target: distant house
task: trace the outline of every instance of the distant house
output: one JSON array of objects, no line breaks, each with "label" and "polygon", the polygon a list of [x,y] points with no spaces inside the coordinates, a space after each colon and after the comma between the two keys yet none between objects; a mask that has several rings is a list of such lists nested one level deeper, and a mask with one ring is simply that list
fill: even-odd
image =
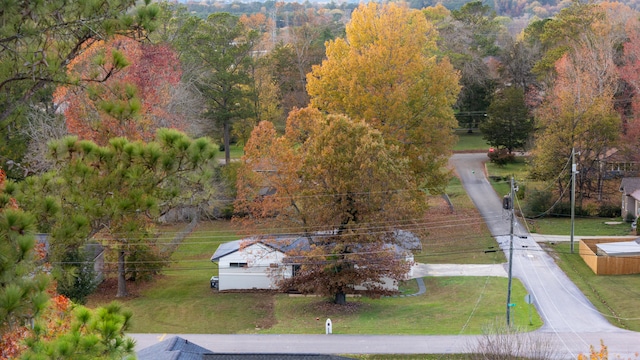
[{"label": "distant house", "polygon": [[621,179],[620,192],[622,193],[621,214],[623,219],[634,220],[640,215],[640,177],[630,177]]},{"label": "distant house", "polygon": [[[276,236],[251,237],[221,244],[211,258],[211,262],[218,262],[218,290],[222,291],[226,290],[277,289],[276,282],[280,279],[288,278],[294,275],[299,266],[295,264],[284,264],[283,260],[290,251],[297,250],[304,250],[310,248],[310,243],[308,237],[298,236],[280,235]],[[399,256],[404,256],[406,261],[413,262],[414,258],[411,251],[420,248],[421,244],[419,238],[407,231],[397,230],[394,234],[396,241],[404,246],[390,245]],[[392,279],[384,279],[385,288],[397,290],[397,286]],[[409,279],[412,275],[411,270],[407,275]]]}]

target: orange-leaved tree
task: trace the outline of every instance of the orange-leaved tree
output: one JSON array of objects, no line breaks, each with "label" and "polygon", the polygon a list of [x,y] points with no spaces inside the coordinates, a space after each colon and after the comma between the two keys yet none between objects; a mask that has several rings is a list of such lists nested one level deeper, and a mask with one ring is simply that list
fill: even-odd
[{"label": "orange-leaved tree", "polygon": [[341,304],[346,302],[345,294],[358,290],[369,296],[376,297],[393,292],[389,287],[385,287],[384,278],[396,281],[403,279],[412,263],[405,258],[406,253],[395,247],[399,230],[411,230],[422,217],[426,202],[411,173],[408,160],[402,157],[397,146],[387,144],[380,132],[364,122],[337,115],[324,115],[315,108],[293,110],[288,119],[285,134],[278,136],[272,123],[262,121],[255,129],[245,148],[245,155],[238,173],[238,193],[235,208],[247,221],[285,232],[296,232],[307,238],[309,246],[292,249],[284,261],[297,267],[296,275],[278,281],[282,289],[294,288],[304,293],[318,293],[335,297],[335,302]]},{"label": "orange-leaved tree", "polygon": [[[566,51],[555,63],[555,75],[552,87],[536,113],[538,131],[532,153],[532,174],[537,178],[543,180],[556,179],[561,170],[569,160],[573,149],[580,154],[575,159],[580,171],[576,179],[578,198],[589,197],[594,193],[601,199],[604,173],[600,162],[611,148],[615,147],[621,128],[621,119],[614,107],[614,98],[618,90],[619,81],[615,62],[617,44],[621,38],[618,32],[622,24],[617,23],[619,17],[610,15],[601,6],[585,6],[576,4],[580,11],[589,22],[578,36],[574,36]],[[557,181],[560,193],[569,181],[568,174]],[[548,36],[567,29],[550,27]],[[567,11],[565,20],[580,21]]]},{"label": "orange-leaved tree", "polygon": [[621,78],[627,86],[627,90],[626,94],[630,99],[630,111],[623,118],[623,130],[620,145],[623,150],[625,150],[630,160],[635,161],[640,159],[640,119],[640,21],[635,17],[628,20],[626,27],[628,40],[623,44],[624,48],[623,64],[618,69]]},{"label": "orange-leaved tree", "polygon": [[132,140],[152,140],[156,129],[164,127],[182,130],[186,127],[178,114],[171,112],[172,90],[180,81],[182,71],[176,54],[169,46],[162,44],[157,45],[140,42],[130,38],[118,36],[106,42],[100,41],[93,44],[69,64],[69,76],[79,82],[89,84],[83,87],[71,86],[58,87],[53,98],[63,109],[69,133],[78,135],[80,138],[94,141],[105,146],[110,138],[122,136]]}]

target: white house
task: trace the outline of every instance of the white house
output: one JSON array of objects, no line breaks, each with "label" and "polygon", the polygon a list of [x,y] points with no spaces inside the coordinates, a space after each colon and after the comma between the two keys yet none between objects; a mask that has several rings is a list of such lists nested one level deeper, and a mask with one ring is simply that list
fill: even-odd
[{"label": "white house", "polygon": [[221,244],[211,258],[212,263],[218,261],[219,275],[218,290],[259,289],[276,289],[274,272],[278,272],[283,277],[290,277],[293,273],[293,265],[283,265],[282,260],[285,256],[286,249],[302,239],[298,237],[283,236],[275,238],[271,237],[267,239],[255,238],[249,238],[237,240]]},{"label": "white house", "polygon": [[[282,236],[251,237],[221,244],[211,258],[211,262],[218,262],[218,289],[222,291],[227,290],[276,289],[276,280],[293,276],[298,265],[294,264],[283,264],[283,260],[288,252],[294,249],[304,249],[309,247],[309,242],[307,237],[280,235]],[[396,240],[402,241],[403,247],[392,245],[397,253],[405,257],[406,261],[413,263],[414,259],[410,250],[405,250],[409,248],[414,249],[420,246],[420,240],[413,234],[406,231],[399,230],[394,233]],[[383,279],[387,289],[397,289],[397,284],[391,279]],[[412,277],[413,269],[407,273],[407,279]]]}]

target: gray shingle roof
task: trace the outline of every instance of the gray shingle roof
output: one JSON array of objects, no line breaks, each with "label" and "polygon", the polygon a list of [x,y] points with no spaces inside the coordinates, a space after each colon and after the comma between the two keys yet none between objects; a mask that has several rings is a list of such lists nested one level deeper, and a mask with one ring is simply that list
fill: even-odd
[{"label": "gray shingle roof", "polygon": [[627,178],[623,178],[621,182],[620,189],[624,194],[631,194],[637,190],[640,190],[640,177],[629,177]]},{"label": "gray shingle roof", "polygon": [[211,351],[198,345],[192,343],[180,337],[174,336],[156,344],[143,349],[137,352],[137,360],[201,360],[205,354],[211,354]]},{"label": "gray shingle roof", "polygon": [[281,354],[271,353],[267,354],[253,353],[215,353],[180,337],[174,336],[156,344],[138,351],[136,355],[138,360],[281,360],[348,360],[349,358],[334,355],[314,354]]},{"label": "gray shingle roof", "polygon": [[335,355],[313,354],[222,354],[217,353],[215,354],[207,354],[202,357],[203,360],[344,360],[353,359],[351,358],[343,357]]},{"label": "gray shingle roof", "polygon": [[[265,235],[263,236],[251,237],[220,244],[210,259],[214,262],[225,256],[237,251],[244,245],[258,242],[286,254],[292,250],[308,250],[311,245],[310,237],[295,235]],[[398,254],[402,254],[407,250],[422,250],[421,241],[416,235],[409,231],[403,230],[395,230],[392,234],[388,246],[392,246]],[[330,233],[318,233],[311,236],[317,238],[330,235]]]}]

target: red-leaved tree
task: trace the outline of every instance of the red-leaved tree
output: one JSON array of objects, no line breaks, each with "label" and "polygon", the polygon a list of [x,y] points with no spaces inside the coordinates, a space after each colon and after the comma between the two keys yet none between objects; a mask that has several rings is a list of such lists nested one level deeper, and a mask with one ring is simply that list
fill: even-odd
[{"label": "red-leaved tree", "polygon": [[77,80],[83,80],[90,85],[82,87],[59,86],[54,95],[54,99],[61,107],[65,115],[67,128],[69,132],[102,145],[106,144],[110,138],[122,136],[132,140],[152,140],[156,129],[165,127],[184,130],[186,126],[179,115],[170,111],[173,95],[172,91],[180,81],[182,71],[176,54],[169,46],[144,43],[125,37],[117,37],[107,42],[97,42],[88,48],[67,67],[71,76]]}]

